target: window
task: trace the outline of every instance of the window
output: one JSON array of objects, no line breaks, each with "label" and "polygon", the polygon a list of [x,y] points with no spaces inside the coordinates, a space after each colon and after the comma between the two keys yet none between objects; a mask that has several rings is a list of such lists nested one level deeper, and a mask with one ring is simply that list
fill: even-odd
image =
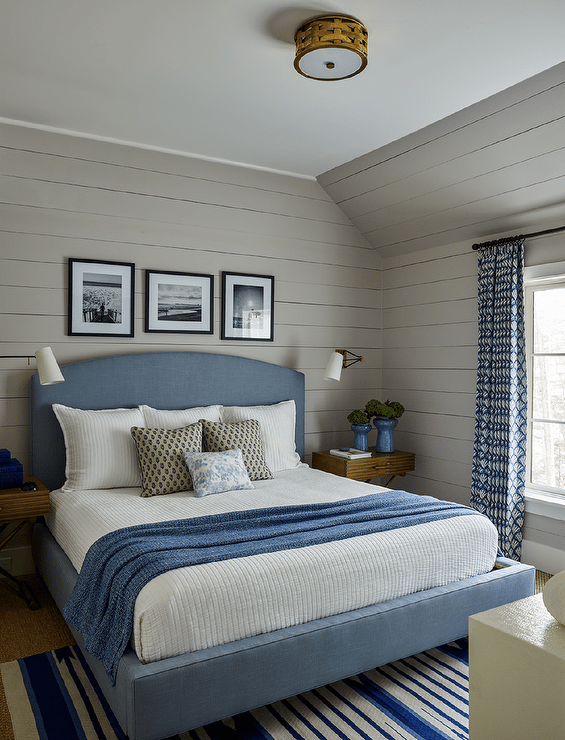
[{"label": "window", "polygon": [[546,492],[565,495],[565,275],[557,277],[538,277],[526,283],[526,319],[528,362],[528,453],[527,487]]}]

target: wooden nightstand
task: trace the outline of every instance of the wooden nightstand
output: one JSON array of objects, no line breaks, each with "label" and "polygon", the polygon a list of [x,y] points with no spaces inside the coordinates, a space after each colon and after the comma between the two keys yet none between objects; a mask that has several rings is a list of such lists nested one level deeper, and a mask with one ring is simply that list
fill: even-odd
[{"label": "wooden nightstand", "polygon": [[355,460],[349,460],[332,455],[327,451],[312,453],[312,467],[332,473],[339,476],[362,481],[367,481],[373,478],[391,476],[385,485],[389,484],[396,475],[404,476],[407,471],[415,470],[415,454],[396,450],[391,453],[381,453],[373,452],[372,457]]},{"label": "wooden nightstand", "polygon": [[[19,488],[0,489],[0,553],[26,523],[33,523],[38,517],[49,513],[49,491],[38,479],[27,477],[23,482],[32,482],[36,484],[38,491],[23,491]],[[11,582],[18,594],[27,604],[30,609],[34,610],[41,607],[27,583],[18,579],[4,569],[0,567],[0,573]],[[18,524],[2,539],[3,534],[9,525],[14,523]]]}]

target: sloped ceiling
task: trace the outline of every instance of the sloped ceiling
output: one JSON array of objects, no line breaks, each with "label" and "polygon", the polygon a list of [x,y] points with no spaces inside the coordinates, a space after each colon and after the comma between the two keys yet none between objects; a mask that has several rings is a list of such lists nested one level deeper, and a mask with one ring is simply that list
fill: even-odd
[{"label": "sloped ceiling", "polygon": [[565,225],[565,63],[391,144],[326,173],[318,179],[328,193],[376,250],[384,257],[467,240],[478,242],[498,236],[505,236]]},{"label": "sloped ceiling", "polygon": [[[457,222],[476,238],[506,225],[519,211],[519,198],[501,197],[504,190],[521,191],[528,208],[548,208],[558,197],[557,188],[533,193],[527,166],[504,172],[512,155],[522,160],[536,156],[540,182],[551,179],[550,154],[531,142],[522,150],[529,129],[524,127],[514,155],[501,143],[519,135],[502,131],[507,122],[489,98],[562,62],[565,4],[560,0],[475,0],[466,3],[443,0],[355,0],[289,5],[278,0],[48,0],[0,0],[0,120],[58,131],[319,179],[375,248],[384,253],[422,248],[427,242],[451,238]],[[359,77],[338,82],[319,82],[300,77],[293,68],[295,28],[308,18],[341,11],[359,18],[369,30],[369,66]],[[489,167],[470,163],[482,153]],[[498,131],[487,133],[483,118]],[[537,132],[545,139],[549,127]]]}]

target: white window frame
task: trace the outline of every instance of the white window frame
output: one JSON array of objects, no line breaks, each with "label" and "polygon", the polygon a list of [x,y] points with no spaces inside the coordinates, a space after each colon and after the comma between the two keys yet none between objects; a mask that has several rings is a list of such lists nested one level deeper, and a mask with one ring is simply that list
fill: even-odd
[{"label": "white window frame", "polygon": [[[549,264],[526,268],[524,273],[525,295],[525,312],[528,389],[528,430],[526,484],[526,497],[530,499],[559,507],[562,511],[560,518],[564,516],[562,507],[565,507],[565,489],[531,483],[531,457],[532,403],[533,391],[532,386],[533,354],[533,297],[536,289],[550,289],[554,287],[565,287],[565,262]],[[543,513],[549,513],[545,509]]]}]

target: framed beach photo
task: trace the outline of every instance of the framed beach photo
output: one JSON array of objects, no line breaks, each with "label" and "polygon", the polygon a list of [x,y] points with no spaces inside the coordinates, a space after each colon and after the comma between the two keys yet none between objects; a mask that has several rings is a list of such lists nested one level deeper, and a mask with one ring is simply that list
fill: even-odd
[{"label": "framed beach photo", "polygon": [[126,263],[70,258],[68,264],[69,277],[68,300],[68,333],[72,336],[109,336],[134,337],[134,299],[135,265],[131,263]]},{"label": "framed beach photo", "polygon": [[213,295],[214,279],[212,275],[193,273],[170,272],[146,270],[145,316],[145,332],[195,333],[213,334]]},{"label": "framed beach photo", "polygon": [[270,276],[223,272],[222,277],[222,339],[231,339],[273,341],[274,337],[274,277]]}]

